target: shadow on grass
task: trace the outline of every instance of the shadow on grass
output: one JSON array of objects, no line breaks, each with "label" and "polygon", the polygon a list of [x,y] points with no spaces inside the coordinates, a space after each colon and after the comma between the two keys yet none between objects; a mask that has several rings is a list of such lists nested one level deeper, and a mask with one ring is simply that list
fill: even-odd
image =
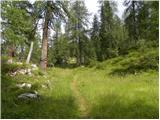
[{"label": "shadow on grass", "polygon": [[57,98],[58,99],[44,97],[38,100],[32,100],[24,101],[20,100],[14,101],[16,105],[15,106],[11,106],[11,103],[5,104],[2,103],[2,118],[10,118],[19,119],[19,118],[23,119],[27,118],[31,118],[35,119],[35,118],[39,119],[39,118],[43,119],[64,118],[74,118],[78,117],[77,112],[77,108],[74,103],[74,99],[71,97],[63,96],[65,97]]},{"label": "shadow on grass", "polygon": [[[11,77],[6,75],[2,75],[2,82],[1,99],[2,97],[1,106],[1,118],[6,119],[16,119],[20,118],[22,119],[31,118],[35,119],[34,118],[40,119],[39,118],[43,119],[58,118],[78,118],[78,109],[75,103],[73,102],[75,101],[73,97],[68,95],[69,96],[61,96],[57,97],[53,96],[40,96],[40,99],[24,100],[20,100],[16,97],[20,94],[18,93],[22,93],[22,90],[18,88],[16,88],[16,81],[11,78]],[[25,92],[24,89],[23,92]]]},{"label": "shadow on grass", "polygon": [[148,104],[147,104],[145,100],[137,99],[135,97],[135,100],[128,100],[124,101],[124,98],[119,97],[115,95],[112,94],[105,97],[100,97],[98,104],[94,105],[93,106],[90,112],[91,119],[92,118],[97,118],[102,119],[100,118],[107,119],[130,119],[130,118],[134,119],[143,118],[147,119],[151,118],[154,119],[158,119],[159,117],[159,111],[158,104],[153,106]]},{"label": "shadow on grass", "polygon": [[[12,77],[7,74],[12,71],[14,70],[12,69],[19,69],[19,66],[15,65],[9,65],[4,64],[2,68],[2,73],[1,78],[2,76],[1,89],[1,117],[4,118],[10,118],[14,119],[19,118],[61,118],[76,118],[78,117],[77,108],[76,104],[74,102],[74,98],[71,96],[63,96],[59,97],[51,96],[41,96],[40,99],[28,100],[18,100],[17,96],[22,93],[32,91],[34,90],[21,89],[17,88],[16,85],[19,81],[20,80],[16,80]],[[35,89],[40,89],[38,88],[37,88]]]},{"label": "shadow on grass", "polygon": [[[74,98],[71,96],[63,96],[59,97],[51,96],[41,96],[40,99],[28,100],[20,100],[16,97],[20,94],[26,92],[32,91],[34,90],[21,89],[17,88],[16,85],[19,81],[19,80],[12,79],[14,78],[8,75],[8,73],[15,69],[20,68],[16,65],[15,64],[12,68],[11,66],[13,65],[3,65],[2,72],[2,76],[1,74],[2,79],[1,86],[1,118],[5,119],[28,118],[52,118],[78,118],[77,107],[75,103],[74,102]],[[35,88],[38,89],[40,88]]]}]

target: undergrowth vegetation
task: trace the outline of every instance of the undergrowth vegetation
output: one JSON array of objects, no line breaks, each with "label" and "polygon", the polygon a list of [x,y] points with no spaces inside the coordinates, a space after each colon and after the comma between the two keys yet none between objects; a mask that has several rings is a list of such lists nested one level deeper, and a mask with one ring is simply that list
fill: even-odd
[{"label": "undergrowth vegetation", "polygon": [[140,72],[151,70],[159,71],[158,70],[159,65],[158,63],[159,59],[158,52],[158,48],[152,48],[146,49],[145,50],[139,49],[136,51],[131,51],[129,54],[113,58],[103,62],[102,63],[94,61],[88,66],[91,67],[96,67],[94,68],[103,70],[107,68],[108,69],[113,69],[110,72],[111,75],[123,75],[132,74],[136,74]]}]

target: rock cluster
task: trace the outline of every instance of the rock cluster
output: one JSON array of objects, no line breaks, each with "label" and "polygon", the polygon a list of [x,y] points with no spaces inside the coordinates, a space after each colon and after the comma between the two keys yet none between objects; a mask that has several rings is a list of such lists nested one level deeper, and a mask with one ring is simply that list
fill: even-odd
[{"label": "rock cluster", "polygon": [[[32,75],[32,71],[37,70],[38,70],[38,68],[36,64],[32,64],[28,67],[30,68],[25,68],[16,70],[16,71],[10,73],[10,76],[16,76],[18,74],[28,75],[31,76]],[[36,91],[32,92],[29,92],[23,93],[17,96],[18,99],[28,100],[29,99],[35,99],[39,98],[38,92]],[[17,87],[21,89],[25,88],[30,89],[32,88],[32,84],[23,82],[24,83],[20,83],[16,84],[16,88]],[[20,65],[24,64],[21,62],[15,62],[14,64]],[[45,87],[47,88],[47,86],[42,86]]]},{"label": "rock cluster", "polygon": [[20,84],[15,85],[19,88],[29,88],[29,90],[32,86],[32,84],[28,83],[23,83],[21,84]]},{"label": "rock cluster", "polygon": [[22,75],[26,74],[31,76],[32,72],[31,74],[31,69],[20,69],[16,71],[11,73],[11,74],[9,75],[14,76],[18,74],[24,74]]},{"label": "rock cluster", "polygon": [[[32,64],[31,67],[32,68],[20,69],[14,72],[10,73],[11,76],[14,76],[18,74],[24,74],[22,75],[26,74],[30,76],[32,75],[32,71],[37,70],[38,70],[38,68],[36,64]],[[17,62],[16,64],[23,64],[21,62]]]}]

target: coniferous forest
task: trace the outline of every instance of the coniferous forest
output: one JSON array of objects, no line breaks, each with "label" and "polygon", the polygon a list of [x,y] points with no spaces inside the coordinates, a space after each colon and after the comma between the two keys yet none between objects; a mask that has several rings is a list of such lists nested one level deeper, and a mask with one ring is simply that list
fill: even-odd
[{"label": "coniferous forest", "polygon": [[[34,118],[40,119],[73,118],[83,118],[94,119],[99,118],[108,119],[124,119],[122,118],[133,119],[159,119],[159,85],[158,81],[159,59],[159,1],[141,1],[125,0],[121,1],[125,7],[124,11],[119,11],[118,7],[119,5],[117,1],[97,0],[98,11],[95,15],[88,10],[85,0],[46,0],[42,1],[34,0],[27,1],[21,0],[14,1],[10,0],[2,0],[1,3],[1,89],[1,118],[17,119]],[[124,12],[121,18],[117,12]],[[92,1],[86,1],[92,3]]]}]

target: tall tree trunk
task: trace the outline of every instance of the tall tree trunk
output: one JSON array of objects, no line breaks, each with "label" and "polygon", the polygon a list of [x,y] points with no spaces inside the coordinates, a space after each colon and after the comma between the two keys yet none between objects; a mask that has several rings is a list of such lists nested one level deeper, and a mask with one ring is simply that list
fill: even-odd
[{"label": "tall tree trunk", "polygon": [[19,60],[21,61],[23,59],[24,55],[24,45],[22,45],[20,46],[21,52],[19,56]]},{"label": "tall tree trunk", "polygon": [[[77,34],[77,43],[78,43],[78,47],[77,50],[79,51],[77,52],[77,63],[78,65],[81,65],[82,62],[81,58],[82,57],[81,54],[83,54],[81,53],[82,51],[81,51],[81,40],[80,40],[80,23],[79,22],[80,20],[79,20],[79,16],[77,20],[77,25],[76,25],[76,28],[78,32],[78,34]],[[78,15],[77,15],[78,16]]]},{"label": "tall tree trunk", "polygon": [[76,52],[77,56],[77,65],[79,66],[81,64],[80,61],[81,63],[80,59],[80,55],[79,42],[79,37],[77,37],[77,54]]},{"label": "tall tree trunk", "polygon": [[40,68],[43,69],[47,68],[47,59],[48,45],[48,27],[49,21],[48,16],[49,18],[49,13],[46,11],[45,19],[43,31],[43,33],[42,46],[41,53]]},{"label": "tall tree trunk", "polygon": [[82,63],[82,47],[80,37],[79,38],[79,58],[80,66]]},{"label": "tall tree trunk", "polygon": [[31,43],[30,48],[26,62],[26,64],[29,64],[31,56],[33,50],[33,46],[34,42],[32,40]]},{"label": "tall tree trunk", "polygon": [[13,45],[11,45],[10,47],[9,45],[8,52],[8,56],[9,58],[7,62],[9,63],[13,63],[13,58],[15,54],[14,51],[15,49]]},{"label": "tall tree trunk", "polygon": [[136,4],[136,1],[132,1],[132,5],[133,13],[133,29],[134,31],[133,36],[135,41],[135,45],[136,43],[138,38],[137,37],[137,31],[136,18],[136,13],[134,12],[136,12],[135,8]]}]

